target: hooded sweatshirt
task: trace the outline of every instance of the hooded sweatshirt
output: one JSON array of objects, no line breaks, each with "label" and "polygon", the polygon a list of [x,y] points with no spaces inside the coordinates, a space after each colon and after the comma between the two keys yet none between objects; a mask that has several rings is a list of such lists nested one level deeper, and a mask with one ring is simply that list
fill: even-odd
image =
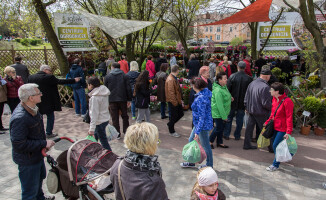
[{"label": "hooded sweatshirt", "polygon": [[212,112],[212,116],[214,119],[221,118],[223,119],[221,120],[226,120],[229,114],[231,107],[231,95],[227,88],[227,86],[222,86],[216,83],[213,84],[213,89],[211,102]]},{"label": "hooded sweatshirt", "polygon": [[212,93],[209,89],[205,88],[199,92],[195,95],[195,99],[191,107],[193,116],[193,122],[195,129],[195,133],[199,135],[201,131],[206,130],[211,130],[213,127],[213,123],[211,111],[211,101]]},{"label": "hooded sweatshirt", "polygon": [[72,78],[81,77],[81,80],[80,81],[73,84],[70,84],[70,86],[74,89],[86,88],[86,83],[84,73],[81,66],[77,65],[78,64],[73,64],[70,69],[69,73],[67,74],[67,78]]},{"label": "hooded sweatshirt", "polygon": [[88,94],[90,98],[89,101],[89,111],[90,119],[91,119],[89,131],[95,131],[96,125],[99,125],[110,120],[110,114],[108,109],[109,105],[109,100],[110,90],[106,87],[103,85],[100,86],[95,88]]}]

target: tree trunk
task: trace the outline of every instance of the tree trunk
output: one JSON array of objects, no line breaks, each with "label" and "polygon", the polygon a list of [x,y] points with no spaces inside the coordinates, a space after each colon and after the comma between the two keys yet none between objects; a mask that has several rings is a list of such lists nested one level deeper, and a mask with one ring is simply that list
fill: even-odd
[{"label": "tree trunk", "polygon": [[59,41],[53,28],[44,6],[42,0],[32,0],[33,4],[38,15],[42,23],[43,27],[45,30],[47,37],[51,44],[57,59],[61,73],[61,75],[65,75],[68,73],[69,69],[69,64],[67,59],[60,45]]},{"label": "tree trunk", "polygon": [[251,32],[251,55],[253,60],[256,60],[257,58],[257,33],[258,23],[256,22],[252,22],[254,23],[249,23],[250,28]]},{"label": "tree trunk", "polygon": [[[132,38],[133,34],[131,33],[126,36],[126,53],[128,61],[130,62],[134,60],[135,60],[134,52],[132,51],[132,47],[133,43],[132,42]],[[127,9],[126,11],[127,19],[131,20],[132,18],[132,2],[131,0],[127,0]]]}]

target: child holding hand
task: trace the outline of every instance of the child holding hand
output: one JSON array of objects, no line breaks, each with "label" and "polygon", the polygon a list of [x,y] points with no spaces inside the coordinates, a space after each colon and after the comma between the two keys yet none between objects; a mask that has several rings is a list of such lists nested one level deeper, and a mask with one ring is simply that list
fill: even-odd
[{"label": "child holding hand", "polygon": [[204,167],[199,170],[197,174],[197,181],[194,186],[192,192],[191,196],[191,200],[225,200],[226,198],[224,194],[221,190],[218,189],[218,178],[216,173],[212,167]]}]

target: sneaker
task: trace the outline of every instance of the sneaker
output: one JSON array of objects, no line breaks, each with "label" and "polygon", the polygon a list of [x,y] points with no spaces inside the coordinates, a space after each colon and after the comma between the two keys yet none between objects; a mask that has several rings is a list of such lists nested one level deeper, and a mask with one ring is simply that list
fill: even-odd
[{"label": "sneaker", "polygon": [[132,117],[132,120],[136,120],[136,117]]},{"label": "sneaker", "polygon": [[170,133],[170,136],[178,138],[180,137],[180,134],[179,134],[175,132],[174,133]]},{"label": "sneaker", "polygon": [[326,188],[326,183],[322,183],[322,186],[325,190]]},{"label": "sneaker", "polygon": [[47,133],[46,138],[51,139],[49,138],[53,138],[59,135],[57,134],[53,133],[49,135]]},{"label": "sneaker", "polygon": [[207,165],[200,165],[198,168],[199,171],[201,168],[207,167]]},{"label": "sneaker", "polygon": [[87,115],[85,114],[80,116],[82,117],[83,118]]},{"label": "sneaker", "polygon": [[44,197],[46,198],[43,200],[54,200],[55,198],[55,196],[49,196],[45,195]]},{"label": "sneaker", "polygon": [[270,166],[266,168],[266,170],[272,172],[278,170],[278,168],[272,165],[270,165]]},{"label": "sneaker", "polygon": [[75,114],[75,116],[79,117],[80,116],[82,115],[80,114]]},{"label": "sneaker", "polygon": [[180,166],[184,168],[195,167],[195,163],[183,162],[184,163],[180,163]]},{"label": "sneaker", "polygon": [[5,132],[0,132],[0,135],[3,134],[7,133]]}]

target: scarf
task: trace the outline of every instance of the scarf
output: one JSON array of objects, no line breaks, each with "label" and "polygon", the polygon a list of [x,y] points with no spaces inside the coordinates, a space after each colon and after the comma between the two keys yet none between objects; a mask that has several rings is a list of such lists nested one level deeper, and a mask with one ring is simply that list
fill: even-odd
[{"label": "scarf", "polygon": [[218,192],[217,190],[214,196],[212,196],[207,195],[197,192],[199,191],[195,191],[196,195],[198,196],[200,200],[218,200]]},{"label": "scarf", "polygon": [[161,171],[160,163],[157,161],[158,157],[157,155],[152,156],[148,155],[140,154],[132,152],[129,149],[126,153],[124,160],[129,163],[132,164],[133,164],[134,167],[139,167],[141,171],[142,170],[157,171],[161,176]]},{"label": "scarf", "polygon": [[201,77],[207,84],[208,82],[208,80],[202,76]]}]

